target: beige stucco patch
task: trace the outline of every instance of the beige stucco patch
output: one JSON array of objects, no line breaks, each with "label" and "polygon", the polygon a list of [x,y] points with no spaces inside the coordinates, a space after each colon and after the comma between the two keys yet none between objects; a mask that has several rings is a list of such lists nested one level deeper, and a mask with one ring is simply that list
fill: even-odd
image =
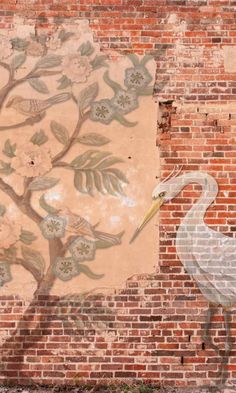
[{"label": "beige stucco patch", "polygon": [[224,61],[224,66],[225,72],[232,73],[236,72],[236,46],[225,46],[223,47]]},{"label": "beige stucco patch", "polygon": [[[11,34],[1,40],[0,103],[1,107],[0,124],[0,159],[2,163],[0,169],[2,181],[7,184],[5,188],[0,184],[1,209],[5,210],[0,218],[0,274],[1,294],[17,294],[28,299],[42,286],[42,293],[59,294],[78,293],[92,290],[98,287],[109,288],[121,287],[127,278],[135,274],[152,272],[157,261],[157,228],[154,221],[130,246],[129,241],[150,203],[152,190],[159,175],[159,153],[155,143],[156,135],[157,106],[152,99],[152,87],[154,80],[156,64],[150,57],[118,57],[114,60],[104,58],[89,29],[87,21],[79,21],[61,26],[46,39],[38,33],[38,37],[30,36],[27,29],[12,29]],[[8,64],[13,64],[15,78],[21,82],[14,85]],[[4,97],[6,86],[9,91]],[[6,237],[3,231],[10,231]],[[124,231],[122,239],[118,235]],[[3,259],[7,249],[7,258]]]}]

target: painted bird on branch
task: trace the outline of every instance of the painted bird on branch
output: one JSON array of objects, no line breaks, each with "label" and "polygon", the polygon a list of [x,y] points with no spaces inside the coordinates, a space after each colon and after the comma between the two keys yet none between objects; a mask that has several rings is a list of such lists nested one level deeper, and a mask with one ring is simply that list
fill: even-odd
[{"label": "painted bird on branch", "polygon": [[96,230],[97,225],[92,225],[85,219],[79,215],[74,213],[67,207],[62,207],[57,213],[67,218],[67,223],[66,230],[73,235],[80,236],[86,236],[103,241],[112,245],[117,245],[121,243],[121,239],[123,232],[116,235],[111,234],[104,232]]},{"label": "painted bird on branch", "polygon": [[46,111],[46,110],[52,106],[66,101],[70,99],[72,94],[68,93],[62,93],[57,95],[56,95],[45,100],[35,99],[27,99],[20,96],[14,96],[10,98],[6,105],[7,108],[14,108],[17,112],[22,114],[28,117],[33,117],[41,114]]}]

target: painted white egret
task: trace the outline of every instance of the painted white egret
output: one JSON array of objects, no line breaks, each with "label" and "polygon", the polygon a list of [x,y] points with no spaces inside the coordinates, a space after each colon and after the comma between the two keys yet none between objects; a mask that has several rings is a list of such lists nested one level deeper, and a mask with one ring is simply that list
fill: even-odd
[{"label": "painted white egret", "polygon": [[152,194],[153,203],[135,232],[130,242],[133,242],[144,227],[156,213],[162,205],[174,199],[181,191],[186,186],[193,183],[201,185],[202,191],[198,200],[187,213],[181,222],[177,231],[176,240],[176,250],[179,258],[187,272],[195,279],[201,292],[209,302],[209,308],[207,312],[207,319],[204,332],[204,339],[208,341],[212,348],[219,353],[219,349],[212,342],[209,332],[211,325],[212,316],[215,311],[217,306],[222,306],[223,310],[226,332],[225,355],[228,358],[231,349],[230,328],[229,321],[230,319],[229,308],[236,303],[236,239],[229,237],[210,228],[204,223],[204,217],[207,209],[214,201],[218,193],[218,186],[216,181],[210,174],[203,172],[198,171],[182,174],[171,175],[159,184],[155,188]]}]

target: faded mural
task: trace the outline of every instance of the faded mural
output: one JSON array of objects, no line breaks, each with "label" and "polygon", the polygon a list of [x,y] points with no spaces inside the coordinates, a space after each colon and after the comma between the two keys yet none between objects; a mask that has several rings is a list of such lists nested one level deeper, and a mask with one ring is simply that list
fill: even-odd
[{"label": "faded mural", "polygon": [[[232,346],[229,309],[235,303],[235,240],[210,229],[204,222],[205,211],[214,201],[218,192],[218,185],[213,177],[204,172],[172,173],[152,191],[153,185],[159,176],[159,159],[155,141],[157,110],[152,98],[155,69],[155,61],[148,55],[141,57],[131,54],[124,57],[114,52],[111,58],[100,51],[99,46],[95,43],[87,21],[64,22],[52,31],[42,31],[17,19],[14,26],[10,31],[0,31],[0,130],[1,134],[0,157],[0,295],[17,294],[24,298],[34,299],[38,294],[58,294],[71,303],[71,311],[81,299],[77,295],[94,291],[120,288],[127,278],[138,273],[153,273],[158,253],[155,225],[143,229],[159,210],[163,204],[172,201],[187,184],[196,183],[202,187],[201,197],[182,220],[176,235],[176,248],[178,255],[186,270],[196,281],[199,288],[209,303],[202,339],[222,358],[221,374],[223,382],[227,376],[225,371]],[[226,336],[224,351],[215,345],[210,334],[212,316],[219,305],[223,307]],[[151,195],[154,203],[140,222]],[[57,317],[63,319],[62,306],[58,305]],[[83,321],[73,316],[78,328],[83,327]],[[80,310],[83,315],[83,301]]]},{"label": "faded mural", "polygon": [[2,295],[16,293],[25,298],[40,294],[80,292],[91,290],[98,287],[111,288],[121,285],[130,276],[137,273],[153,271],[156,248],[154,229],[136,239],[139,243],[135,249],[129,246],[129,239],[149,198],[152,186],[159,173],[158,153],[155,144],[156,106],[152,100],[153,82],[155,63],[151,56],[139,57],[133,54],[125,57],[115,54],[115,59],[109,59],[94,42],[87,20],[60,24],[54,31],[40,31],[18,19],[11,31],[0,31],[0,119],[1,142],[0,161],[0,290]]}]

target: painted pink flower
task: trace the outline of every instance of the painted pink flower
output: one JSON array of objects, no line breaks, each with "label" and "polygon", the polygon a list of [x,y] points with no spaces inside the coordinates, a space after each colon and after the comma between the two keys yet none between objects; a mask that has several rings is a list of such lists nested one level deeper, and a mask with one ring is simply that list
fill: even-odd
[{"label": "painted pink flower", "polygon": [[0,248],[8,249],[8,248],[19,240],[20,234],[21,232],[21,228],[20,224],[8,219],[7,217],[0,217]]},{"label": "painted pink flower", "polygon": [[8,38],[9,37],[3,36],[5,35],[0,35],[0,60],[6,59],[6,58],[10,57],[13,51],[12,47],[12,43],[11,42]]},{"label": "painted pink flower", "polygon": [[11,164],[12,168],[16,170],[16,172],[22,176],[30,177],[34,177],[41,176],[48,172],[52,167],[50,152],[43,146],[39,146],[29,143],[28,144],[18,147],[15,154],[16,156],[12,159]]},{"label": "painted pink flower", "polygon": [[87,78],[90,74],[92,70],[92,66],[90,65],[89,60],[87,56],[82,56],[79,54],[74,53],[76,54],[70,54],[64,57],[63,61],[62,62],[62,71],[63,75],[64,75],[73,82],[77,83],[86,82]]},{"label": "painted pink flower", "polygon": [[35,41],[30,41],[30,42],[27,47],[26,51],[28,55],[35,57],[37,57],[41,56],[44,52],[44,47],[39,42]]}]

